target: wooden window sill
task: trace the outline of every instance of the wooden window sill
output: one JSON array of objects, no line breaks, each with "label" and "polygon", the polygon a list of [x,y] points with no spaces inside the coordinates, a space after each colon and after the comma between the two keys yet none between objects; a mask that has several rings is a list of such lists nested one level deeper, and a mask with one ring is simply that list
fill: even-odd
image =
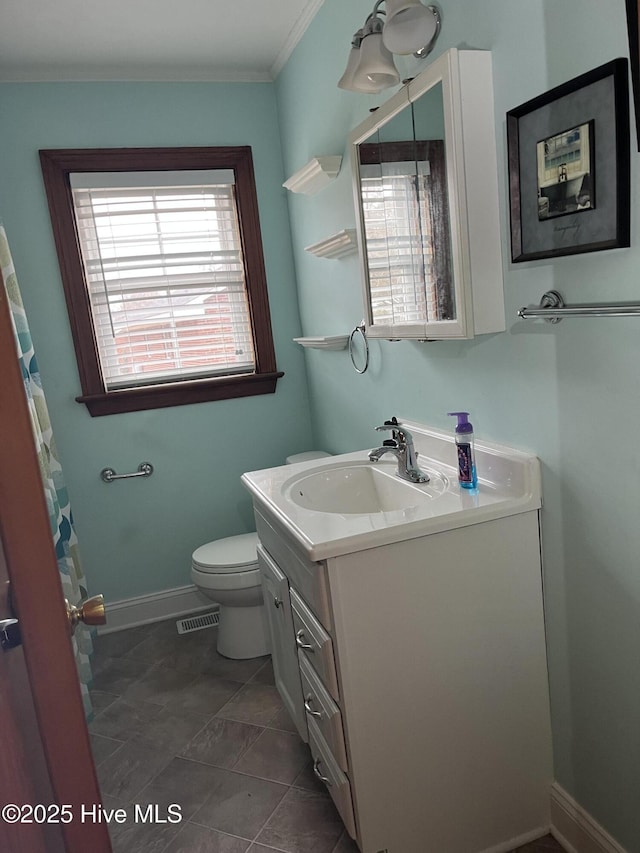
[{"label": "wooden window sill", "polygon": [[276,389],[277,380],[283,376],[283,371],[239,376],[209,378],[201,380],[194,380],[100,392],[95,394],[82,395],[76,398],[77,402],[85,404],[92,417],[131,412],[234,398],[274,393]]}]

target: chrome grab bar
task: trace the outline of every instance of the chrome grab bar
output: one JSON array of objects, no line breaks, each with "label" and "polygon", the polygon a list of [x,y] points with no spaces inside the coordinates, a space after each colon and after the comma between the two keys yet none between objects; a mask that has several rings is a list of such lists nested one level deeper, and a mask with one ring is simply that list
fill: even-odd
[{"label": "chrome grab bar", "polygon": [[625,317],[640,316],[640,303],[620,303],[582,304],[566,305],[561,295],[555,290],[544,292],[539,306],[530,306],[522,308],[518,311],[518,316],[523,319],[533,319],[540,318],[552,323],[557,323],[565,317]]},{"label": "chrome grab bar", "polygon": [[106,483],[110,483],[115,480],[142,477],[148,477],[152,475],[154,469],[151,463],[147,462],[142,462],[138,467],[137,473],[135,472],[124,474],[117,474],[113,468],[104,468],[100,473],[101,479]]}]

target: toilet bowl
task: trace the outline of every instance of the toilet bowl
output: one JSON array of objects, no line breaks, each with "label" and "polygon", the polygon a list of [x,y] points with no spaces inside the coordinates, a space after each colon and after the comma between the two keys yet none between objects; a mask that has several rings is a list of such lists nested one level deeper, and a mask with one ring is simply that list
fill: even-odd
[{"label": "toilet bowl", "polygon": [[233,659],[241,659],[262,656],[271,652],[256,551],[258,540],[256,533],[249,533],[213,541],[196,549],[192,555],[191,580],[203,594],[220,605],[217,648],[220,654]]},{"label": "toilet bowl", "polygon": [[[200,592],[220,605],[217,649],[220,654],[231,659],[243,659],[267,655],[272,651],[257,559],[258,536],[255,532],[219,539],[202,545],[192,553],[191,579]],[[321,451],[309,451],[287,457],[287,464],[309,461],[331,455]]]}]

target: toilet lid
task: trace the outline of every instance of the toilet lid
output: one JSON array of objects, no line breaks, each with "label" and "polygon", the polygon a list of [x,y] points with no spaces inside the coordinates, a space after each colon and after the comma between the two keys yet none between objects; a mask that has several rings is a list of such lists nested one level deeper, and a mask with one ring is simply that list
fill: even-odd
[{"label": "toilet lid", "polygon": [[202,571],[214,573],[236,572],[256,569],[258,536],[255,532],[225,538],[206,543],[195,550],[192,556],[192,565]]}]

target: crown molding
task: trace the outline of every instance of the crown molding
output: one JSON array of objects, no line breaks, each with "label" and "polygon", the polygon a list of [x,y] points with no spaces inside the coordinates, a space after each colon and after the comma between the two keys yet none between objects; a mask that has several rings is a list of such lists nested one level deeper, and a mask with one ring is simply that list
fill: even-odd
[{"label": "crown molding", "polygon": [[275,80],[291,55],[324,2],[324,0],[310,0],[300,16],[291,30],[283,46],[270,69],[271,78]]}]

